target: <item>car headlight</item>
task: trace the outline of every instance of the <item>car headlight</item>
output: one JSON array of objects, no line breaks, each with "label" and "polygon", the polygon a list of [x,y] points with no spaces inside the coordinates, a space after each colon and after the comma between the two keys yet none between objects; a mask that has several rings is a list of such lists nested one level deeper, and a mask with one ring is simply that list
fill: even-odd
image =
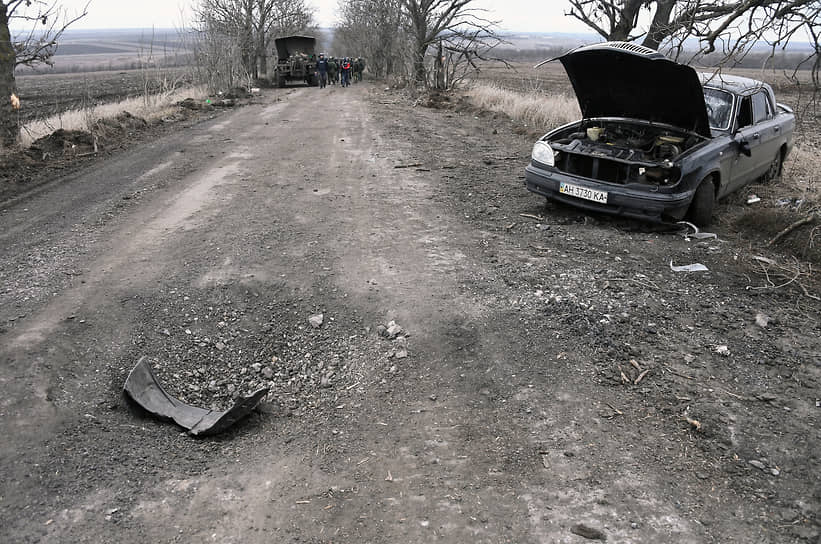
[{"label": "car headlight", "polygon": [[532,160],[550,167],[554,166],[554,151],[547,142],[540,140],[534,144],[532,151]]}]

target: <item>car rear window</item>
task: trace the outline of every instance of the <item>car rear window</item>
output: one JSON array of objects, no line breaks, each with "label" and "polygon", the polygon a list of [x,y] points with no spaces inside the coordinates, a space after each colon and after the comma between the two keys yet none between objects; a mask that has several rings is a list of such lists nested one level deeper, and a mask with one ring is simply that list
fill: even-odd
[{"label": "car rear window", "polygon": [[728,130],[730,126],[733,102],[733,98],[730,93],[717,89],[706,87],[704,89],[704,95],[710,127],[719,130]]}]

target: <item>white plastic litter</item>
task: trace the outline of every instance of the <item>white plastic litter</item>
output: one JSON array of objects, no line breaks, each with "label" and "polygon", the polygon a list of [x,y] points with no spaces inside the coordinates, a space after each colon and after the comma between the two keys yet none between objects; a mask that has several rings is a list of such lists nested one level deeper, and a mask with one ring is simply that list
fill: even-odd
[{"label": "white plastic litter", "polygon": [[671,270],[675,272],[708,272],[709,270],[706,266],[700,263],[696,263],[688,265],[676,266],[673,265],[673,261],[671,259],[670,266]]}]

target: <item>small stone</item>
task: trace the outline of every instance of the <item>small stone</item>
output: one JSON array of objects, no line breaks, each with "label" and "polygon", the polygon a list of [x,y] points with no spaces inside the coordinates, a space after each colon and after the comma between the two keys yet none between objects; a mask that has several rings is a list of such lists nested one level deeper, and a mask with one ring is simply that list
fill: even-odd
[{"label": "small stone", "polygon": [[729,347],[726,345],[720,345],[715,348],[715,352],[720,355],[724,356],[728,356],[730,353]]},{"label": "small stone", "polygon": [[264,367],[261,372],[263,377],[266,379],[271,379],[273,376],[273,370],[269,367]]},{"label": "small stone", "polygon": [[776,468],[771,468],[770,471],[771,474],[776,477],[780,475],[780,470]]},{"label": "small stone", "polygon": [[604,533],[596,528],[590,527],[584,524],[575,524],[571,529],[572,533],[590,540],[606,540]]},{"label": "small stone", "polygon": [[320,313],[321,314],[314,314],[308,318],[309,324],[314,328],[320,328],[324,321],[324,315]]},{"label": "small stone", "polygon": [[261,372],[262,366],[260,363],[252,363],[254,364],[250,365],[252,370],[257,373]]},{"label": "small stone", "polygon": [[403,331],[402,327],[393,321],[387,324],[387,328],[385,334],[389,339],[393,339],[400,335]]},{"label": "small stone", "polygon": [[403,348],[399,348],[395,353],[394,357],[397,359],[403,359],[408,357],[408,351]]},{"label": "small stone", "polygon": [[331,380],[330,376],[327,376],[327,375],[322,377],[320,383],[320,387],[325,388],[330,388],[332,384],[331,385]]},{"label": "small stone", "polygon": [[217,342],[215,345],[215,348],[220,351],[224,350],[226,346],[225,345],[225,344],[221,342]]},{"label": "small stone", "polygon": [[770,320],[770,317],[762,313],[757,313],[755,317],[755,324],[762,328],[767,328]]},{"label": "small stone", "polygon": [[163,329],[162,332],[162,334],[166,336],[170,336],[171,334],[169,330],[170,329]]},{"label": "small stone", "polygon": [[748,463],[752,466],[761,470],[765,470],[765,466],[761,461],[755,460],[750,460]]},{"label": "small stone", "polygon": [[376,329],[377,334],[380,336],[386,336],[387,328],[386,326],[382,325],[378,325]]}]

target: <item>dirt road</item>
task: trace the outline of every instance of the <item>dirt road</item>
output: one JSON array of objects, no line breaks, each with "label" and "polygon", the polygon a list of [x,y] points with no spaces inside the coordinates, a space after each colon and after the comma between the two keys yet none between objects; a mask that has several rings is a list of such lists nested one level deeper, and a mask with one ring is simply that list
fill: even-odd
[{"label": "dirt road", "polygon": [[[524,190],[521,179],[531,143],[506,121],[466,110],[413,107],[400,97],[363,83],[350,88],[270,90],[258,103],[122,153],[0,209],[0,542],[584,542],[685,543],[819,542],[819,484],[819,304],[795,285],[770,289],[753,252],[725,229],[713,240],[689,240],[674,231],[582,215],[570,209],[548,207]],[[171,392],[194,404],[224,406],[232,396],[265,385],[272,390],[261,411],[225,435],[200,440],[129,410],[119,392],[128,372],[145,355]],[[710,273],[674,273],[670,264],[705,263]],[[393,320],[404,329],[398,340],[381,336],[377,328]],[[324,324],[314,329],[307,318],[321,312]]]}]

